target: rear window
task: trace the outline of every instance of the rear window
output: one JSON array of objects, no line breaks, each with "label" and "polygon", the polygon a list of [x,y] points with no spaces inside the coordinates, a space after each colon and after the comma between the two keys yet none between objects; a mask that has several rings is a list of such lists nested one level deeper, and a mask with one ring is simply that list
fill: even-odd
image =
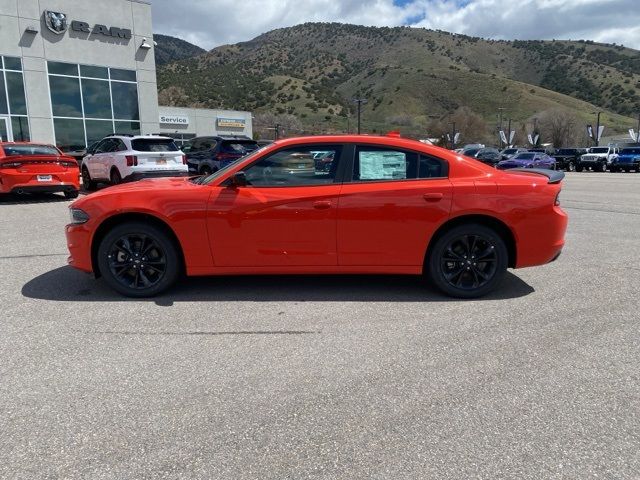
[{"label": "rear window", "polygon": [[228,141],[224,141],[221,146],[221,150],[226,153],[234,153],[243,155],[252,151],[257,150],[258,146],[257,142],[251,142]]},{"label": "rear window", "polygon": [[174,152],[180,150],[172,139],[135,139],[131,141],[132,145],[132,149],[136,151],[145,152]]},{"label": "rear window", "polygon": [[26,156],[49,155],[53,155],[57,156],[61,154],[55,147],[48,145],[3,145],[2,147],[7,157],[8,156]]}]

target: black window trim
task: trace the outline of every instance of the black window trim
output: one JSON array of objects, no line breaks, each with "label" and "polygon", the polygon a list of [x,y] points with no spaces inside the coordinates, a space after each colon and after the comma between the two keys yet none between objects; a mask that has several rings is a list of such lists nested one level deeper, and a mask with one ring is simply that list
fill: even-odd
[{"label": "black window trim", "polygon": [[[403,147],[397,147],[372,143],[352,143],[353,147],[349,161],[349,165],[344,174],[343,184],[371,184],[395,182],[410,182],[436,180],[449,179],[449,165],[448,161],[430,153],[426,153],[421,151]],[[431,177],[407,179],[391,179],[369,180],[356,180],[353,178],[354,172],[356,150],[360,147],[369,147],[395,149],[400,151],[409,152],[419,155],[430,157],[441,162],[443,166],[443,176],[437,177]]]}]

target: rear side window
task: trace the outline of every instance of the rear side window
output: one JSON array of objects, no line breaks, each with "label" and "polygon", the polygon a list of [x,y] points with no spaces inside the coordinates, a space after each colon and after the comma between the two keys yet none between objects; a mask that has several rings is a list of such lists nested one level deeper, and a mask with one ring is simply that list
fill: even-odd
[{"label": "rear side window", "polygon": [[258,146],[256,142],[235,142],[223,141],[221,147],[221,151],[227,153],[232,153],[239,154],[243,155],[252,151],[257,150]]},{"label": "rear side window", "polygon": [[2,148],[6,156],[26,156],[49,155],[60,155],[60,153],[55,147],[47,145],[4,145]]},{"label": "rear side window", "polygon": [[414,152],[378,147],[361,146],[356,149],[353,178],[354,181],[379,181],[404,180],[422,178],[440,178],[447,177],[446,164],[443,160],[427,155]]},{"label": "rear side window", "polygon": [[135,139],[131,141],[132,145],[132,149],[136,151],[145,152],[173,152],[179,150],[173,139]]}]

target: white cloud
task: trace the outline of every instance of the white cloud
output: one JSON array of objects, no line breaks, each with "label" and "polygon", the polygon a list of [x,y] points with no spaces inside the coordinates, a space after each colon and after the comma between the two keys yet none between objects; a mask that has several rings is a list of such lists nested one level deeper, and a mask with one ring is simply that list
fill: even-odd
[{"label": "white cloud", "polygon": [[152,0],[155,32],[177,36],[206,48],[211,48],[223,44],[249,40],[270,30],[306,22],[337,22],[376,26],[393,26],[407,24],[418,18],[423,19],[412,25],[498,39],[583,39],[622,44],[640,50],[640,11],[637,0],[398,0],[375,0],[368,2],[357,0],[245,0],[241,2],[232,0]]}]

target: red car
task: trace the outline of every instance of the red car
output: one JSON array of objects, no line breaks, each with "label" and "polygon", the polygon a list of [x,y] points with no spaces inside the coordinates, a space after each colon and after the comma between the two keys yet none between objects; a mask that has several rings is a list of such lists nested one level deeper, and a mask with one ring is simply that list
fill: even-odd
[{"label": "red car", "polygon": [[33,143],[0,142],[0,193],[40,193],[63,192],[66,198],[76,198],[80,189],[78,164],[74,158],[64,155],[56,146]]},{"label": "red car", "polygon": [[[66,230],[71,266],[102,276],[111,287],[124,295],[137,297],[152,296],[168,288],[180,276],[254,274],[425,274],[435,286],[451,296],[470,298],[486,294],[498,285],[506,269],[546,264],[556,259],[562,250],[568,217],[558,205],[563,173],[554,171],[498,171],[477,161],[443,149],[403,138],[349,135],[295,138],[277,141],[206,177],[144,180],[107,189],[74,202],[70,207],[71,223]],[[308,162],[312,153],[325,152],[334,159],[330,167],[309,171]]]}]

